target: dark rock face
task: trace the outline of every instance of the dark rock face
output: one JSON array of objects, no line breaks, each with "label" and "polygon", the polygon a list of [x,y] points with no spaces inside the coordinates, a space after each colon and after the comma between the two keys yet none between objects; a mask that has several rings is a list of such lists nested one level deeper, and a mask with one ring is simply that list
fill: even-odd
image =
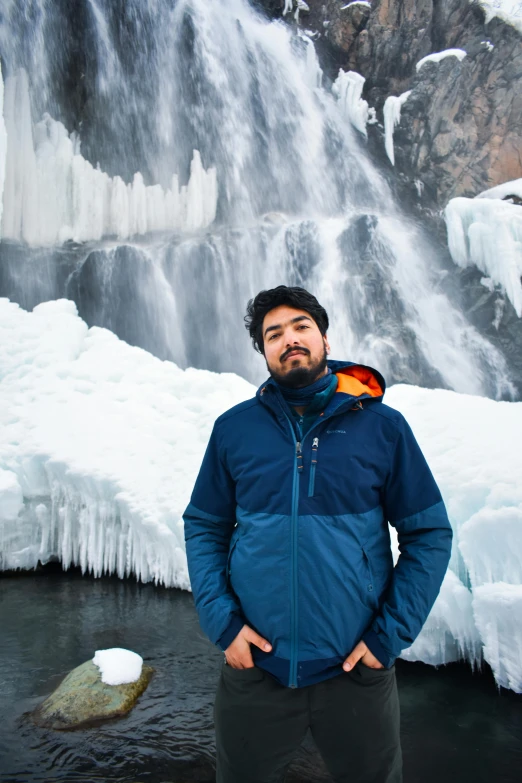
[{"label": "dark rock face", "polygon": [[[335,0],[309,0],[310,13],[301,15],[301,24],[317,33],[316,44],[323,67],[330,78],[335,78],[339,68],[355,70],[366,78],[364,97],[376,110],[380,121],[386,97],[413,90],[402,110],[400,124],[395,131],[396,173],[423,185],[423,205],[429,208],[442,208],[454,196],[470,196],[508,180],[522,177],[522,37],[516,29],[496,18],[487,24],[480,5],[458,0],[372,0],[371,9],[362,4],[348,5]],[[463,48],[468,56],[461,62],[455,57],[424,65],[417,74],[416,65],[425,55],[451,48]],[[370,147],[376,150],[383,147],[382,128],[369,128]]]}]

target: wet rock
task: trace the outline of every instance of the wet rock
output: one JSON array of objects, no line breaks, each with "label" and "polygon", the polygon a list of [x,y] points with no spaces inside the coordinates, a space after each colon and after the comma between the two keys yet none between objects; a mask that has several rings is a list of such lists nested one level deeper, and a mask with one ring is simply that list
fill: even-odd
[{"label": "wet rock", "polygon": [[38,726],[58,730],[84,728],[101,721],[121,717],[129,712],[148,685],[154,670],[149,666],[143,665],[140,678],[136,682],[114,686],[107,685],[102,682],[99,668],[89,660],[70,672],[59,686],[32,714],[32,719]]}]

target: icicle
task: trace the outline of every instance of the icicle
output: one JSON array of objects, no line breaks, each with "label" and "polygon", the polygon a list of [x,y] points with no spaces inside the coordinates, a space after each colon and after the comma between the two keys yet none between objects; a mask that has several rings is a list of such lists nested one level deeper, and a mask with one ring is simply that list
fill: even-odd
[{"label": "icicle", "polygon": [[385,137],[385,148],[389,159],[393,165],[395,164],[393,138],[394,129],[400,122],[401,112],[401,108],[412,92],[408,91],[398,97],[392,96],[388,97],[385,102],[383,111],[384,115]]}]

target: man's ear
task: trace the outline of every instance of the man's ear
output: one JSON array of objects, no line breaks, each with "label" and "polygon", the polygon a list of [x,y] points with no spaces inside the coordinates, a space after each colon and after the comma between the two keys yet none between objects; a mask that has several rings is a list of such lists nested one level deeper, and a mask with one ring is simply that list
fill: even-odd
[{"label": "man's ear", "polygon": [[324,340],[325,348],[327,355],[329,355],[331,351],[327,336],[328,335],[324,335]]}]

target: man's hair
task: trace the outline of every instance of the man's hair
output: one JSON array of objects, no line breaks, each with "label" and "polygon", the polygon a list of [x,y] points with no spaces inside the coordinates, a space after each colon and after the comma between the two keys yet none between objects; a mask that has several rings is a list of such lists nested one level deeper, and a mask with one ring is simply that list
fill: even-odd
[{"label": "man's hair", "polygon": [[264,355],[264,344],[262,328],[264,317],[274,308],[284,305],[307,312],[316,323],[322,335],[326,334],[329,324],[327,312],[319,303],[316,297],[301,287],[290,287],[282,285],[275,288],[261,291],[247,303],[247,313],[244,319],[246,328],[249,332],[255,350]]}]

